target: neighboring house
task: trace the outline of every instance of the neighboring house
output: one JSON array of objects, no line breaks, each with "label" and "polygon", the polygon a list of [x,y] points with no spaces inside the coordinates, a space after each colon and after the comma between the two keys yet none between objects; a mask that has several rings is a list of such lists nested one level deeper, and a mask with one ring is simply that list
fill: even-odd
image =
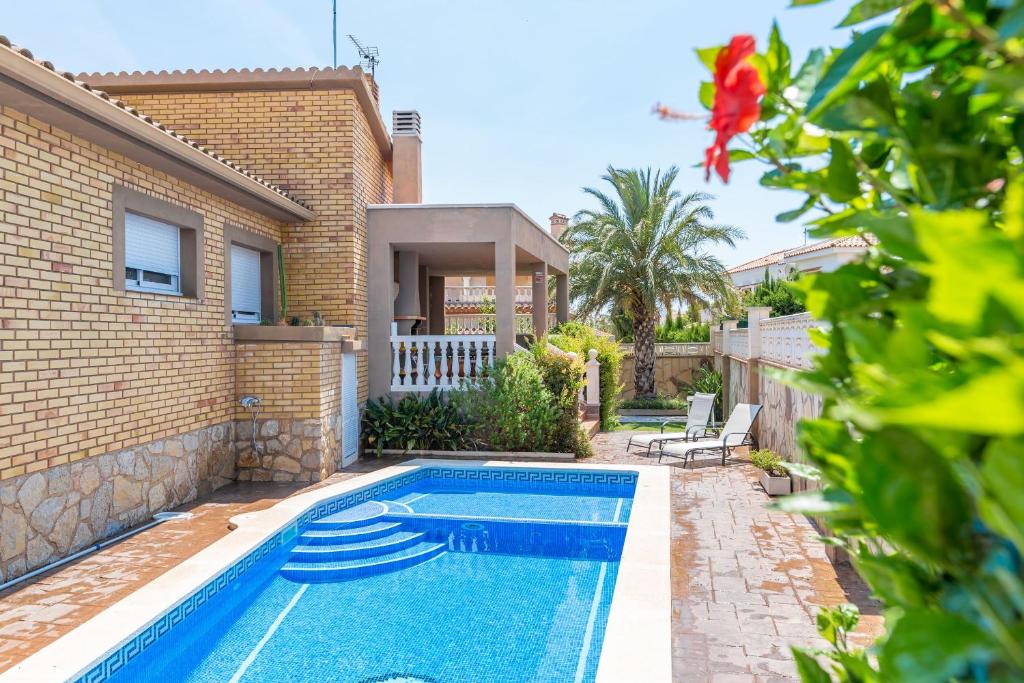
[{"label": "neighboring house", "polygon": [[727,270],[735,286],[742,291],[751,290],[764,281],[766,272],[774,279],[785,279],[792,273],[830,272],[855,259],[867,251],[869,247],[877,243],[877,239],[872,235],[865,235],[831,239],[770,253]]},{"label": "neighboring house", "polygon": [[[318,481],[357,457],[360,403],[391,392],[393,369],[403,392],[474,379],[480,347],[485,361],[515,348],[515,276],[531,277],[534,297],[555,276],[561,319],[567,315],[567,251],[513,205],[433,207],[421,204],[419,115],[396,111],[392,138],[379,112],[376,82],[358,68],[111,74],[64,74],[0,37],[0,231],[0,577],[8,579],[235,480]],[[431,359],[432,376],[417,370],[426,358],[406,359],[406,331],[444,335],[444,277],[493,274],[497,285],[494,334],[445,337],[446,347]],[[279,253],[283,254],[288,316],[307,321],[322,315],[327,327],[275,325],[281,314]],[[243,396],[259,396],[258,415],[239,404]],[[542,315],[533,327],[542,334],[548,319]],[[402,387],[406,377],[416,377],[417,387]]]}]

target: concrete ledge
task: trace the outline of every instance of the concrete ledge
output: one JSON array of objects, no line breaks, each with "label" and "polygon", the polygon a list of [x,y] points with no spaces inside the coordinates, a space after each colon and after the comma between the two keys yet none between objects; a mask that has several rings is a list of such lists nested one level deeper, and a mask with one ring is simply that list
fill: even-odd
[{"label": "concrete ledge", "polygon": [[343,350],[361,350],[364,342],[355,340],[355,328],[345,326],[296,326],[234,325],[234,342],[239,343],[313,343],[333,342],[352,345],[354,348]]},{"label": "concrete ledge", "polygon": [[470,451],[418,450],[382,449],[382,455],[399,456],[403,455],[420,458],[439,458],[453,460],[471,460],[530,461],[555,462],[572,462],[576,459],[574,453],[530,452],[504,452]]}]

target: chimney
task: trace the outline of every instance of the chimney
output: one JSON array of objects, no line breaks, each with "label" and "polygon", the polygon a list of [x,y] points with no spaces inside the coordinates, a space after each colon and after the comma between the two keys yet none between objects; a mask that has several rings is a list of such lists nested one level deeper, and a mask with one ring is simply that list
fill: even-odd
[{"label": "chimney", "polygon": [[567,228],[568,220],[568,216],[556,212],[551,215],[549,219],[550,223],[550,234],[558,241]]},{"label": "chimney", "polygon": [[421,122],[419,112],[414,110],[399,110],[393,112],[392,134],[393,138],[393,204],[422,204],[422,175],[420,126]]}]

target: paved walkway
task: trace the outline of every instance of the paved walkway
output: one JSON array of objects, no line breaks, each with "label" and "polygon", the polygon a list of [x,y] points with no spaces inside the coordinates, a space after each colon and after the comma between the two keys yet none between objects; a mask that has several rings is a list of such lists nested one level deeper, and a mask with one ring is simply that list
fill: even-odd
[{"label": "paved walkway", "polygon": [[[791,680],[795,675],[787,647],[815,643],[814,614],[819,605],[855,602],[865,611],[864,634],[876,634],[882,625],[860,580],[850,571],[835,572],[807,519],[768,511],[753,468],[742,461],[722,466],[711,460],[683,470],[676,462],[673,466],[673,622],[674,679],[679,682],[696,681],[730,682]],[[302,489],[296,485],[268,484],[237,484],[223,488],[205,500],[182,507],[194,513],[193,520],[169,521],[0,594],[0,671],[5,670],[229,532],[226,521],[238,513],[266,508]],[[652,464],[644,457],[625,454],[626,432],[597,435],[593,462]],[[400,462],[402,458],[365,459],[351,470],[331,476],[322,486]]]}]

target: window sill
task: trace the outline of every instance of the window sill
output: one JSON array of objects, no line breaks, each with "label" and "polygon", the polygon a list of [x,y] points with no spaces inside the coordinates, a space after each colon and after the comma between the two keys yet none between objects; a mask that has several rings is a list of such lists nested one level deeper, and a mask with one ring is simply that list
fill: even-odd
[{"label": "window sill", "polygon": [[181,291],[176,291],[157,289],[153,289],[129,286],[125,286],[124,291],[134,293],[163,295],[181,298],[186,297]]}]

